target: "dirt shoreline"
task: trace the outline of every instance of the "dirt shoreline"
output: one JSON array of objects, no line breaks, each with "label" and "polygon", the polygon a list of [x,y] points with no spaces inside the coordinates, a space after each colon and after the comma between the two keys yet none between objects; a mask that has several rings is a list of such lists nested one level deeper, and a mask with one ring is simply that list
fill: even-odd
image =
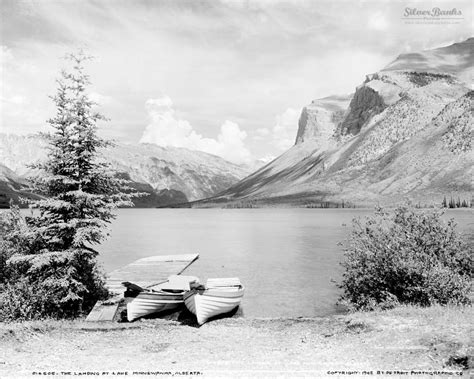
[{"label": "dirt shoreline", "polygon": [[[153,319],[127,323],[90,323],[83,320],[67,321],[46,321],[0,324],[1,355],[0,378],[37,377],[144,377],[215,377],[264,378],[321,377],[432,377],[469,377],[467,369],[472,365],[472,307],[433,307],[427,308],[402,307],[387,311],[358,313],[317,318],[281,318],[269,319],[236,317],[212,321],[199,328],[176,320]],[[113,375],[121,372],[128,375]]]}]

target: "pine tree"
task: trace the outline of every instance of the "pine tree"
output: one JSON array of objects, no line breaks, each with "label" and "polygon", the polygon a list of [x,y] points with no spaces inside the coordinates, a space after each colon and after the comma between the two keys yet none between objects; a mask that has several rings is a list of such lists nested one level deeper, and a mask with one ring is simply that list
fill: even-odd
[{"label": "pine tree", "polygon": [[97,122],[106,118],[94,110],[95,103],[88,98],[85,88],[90,84],[89,77],[84,72],[83,63],[90,58],[81,53],[68,55],[73,64],[72,73],[62,71],[62,77],[58,82],[58,93],[52,98],[57,108],[57,115],[48,121],[54,131],[43,134],[49,142],[49,156],[47,161],[36,166],[46,174],[36,181],[36,192],[47,196],[46,200],[32,201],[32,205],[40,209],[40,217],[33,220],[39,229],[49,249],[62,250],[73,248],[89,248],[89,245],[101,242],[107,235],[107,225],[114,217],[113,210],[118,206],[132,206],[131,198],[132,194],[123,192],[125,181],[116,177],[109,164],[100,160],[99,149],[111,144],[97,136]]},{"label": "pine tree", "polygon": [[442,207],[445,208],[447,208],[448,204],[447,206],[447,200],[445,195],[442,202]]},{"label": "pine tree", "polygon": [[449,203],[449,208],[455,208],[455,202],[452,196],[451,197]]},{"label": "pine tree", "polygon": [[48,121],[54,131],[42,134],[49,142],[49,154],[46,162],[35,165],[43,173],[34,183],[35,192],[44,195],[44,199],[29,202],[40,214],[26,218],[28,228],[26,242],[19,253],[10,258],[9,263],[16,277],[11,278],[22,284],[22,290],[31,288],[40,298],[29,293],[27,301],[41,303],[30,306],[36,310],[23,318],[32,318],[48,316],[59,317],[74,317],[92,307],[96,300],[106,295],[103,278],[97,270],[96,257],[98,253],[92,246],[104,240],[108,234],[108,224],[115,218],[113,210],[119,206],[132,206],[132,196],[139,195],[131,192],[123,179],[119,179],[98,153],[110,143],[97,135],[97,123],[106,118],[95,110],[95,103],[89,99],[86,90],[90,82],[82,64],[91,58],[80,52],[67,57],[72,64],[70,72],[62,71],[56,95],[52,97],[57,109],[56,115]]}]

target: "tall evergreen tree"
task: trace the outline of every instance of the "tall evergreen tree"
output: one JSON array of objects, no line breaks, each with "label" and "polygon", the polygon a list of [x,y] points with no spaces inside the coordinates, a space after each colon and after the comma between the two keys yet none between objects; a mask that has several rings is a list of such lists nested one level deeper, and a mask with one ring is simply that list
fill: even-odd
[{"label": "tall evergreen tree", "polygon": [[95,103],[90,100],[86,91],[90,81],[84,70],[84,63],[91,58],[80,52],[67,57],[72,64],[72,70],[62,72],[56,95],[52,97],[57,109],[56,115],[48,121],[53,131],[42,135],[49,141],[49,154],[46,162],[35,165],[42,173],[34,183],[35,191],[45,196],[42,200],[31,201],[31,205],[39,210],[38,214],[26,218],[27,228],[22,231],[22,245],[17,254],[13,255],[8,262],[13,274],[10,280],[20,283],[21,288],[11,287],[12,297],[23,293],[24,300],[30,303],[31,312],[18,317],[31,318],[48,316],[59,317],[73,317],[91,308],[96,300],[106,295],[103,278],[97,269],[96,259],[97,253],[93,246],[104,240],[108,234],[108,225],[115,216],[113,211],[117,206],[132,206],[132,197],[140,194],[132,193],[123,179],[119,179],[100,155],[100,150],[110,144],[97,135],[97,123],[106,118],[95,110]]},{"label": "tall evergreen tree", "polygon": [[83,248],[90,249],[90,245],[101,242],[107,235],[107,225],[114,217],[113,209],[119,206],[132,206],[131,198],[133,194],[122,192],[126,186],[125,181],[116,177],[109,164],[100,159],[99,150],[111,144],[97,135],[97,122],[106,118],[94,110],[95,103],[89,99],[85,89],[90,84],[89,77],[84,71],[83,63],[90,58],[81,52],[67,57],[73,63],[72,72],[63,71],[58,84],[57,94],[52,98],[57,108],[57,115],[48,121],[54,132],[43,134],[49,142],[49,155],[47,161],[35,166],[45,173],[35,183],[36,191],[45,195],[48,199],[31,202],[40,210],[40,216],[32,220],[38,228],[47,248],[54,250],[65,250],[71,248]]}]

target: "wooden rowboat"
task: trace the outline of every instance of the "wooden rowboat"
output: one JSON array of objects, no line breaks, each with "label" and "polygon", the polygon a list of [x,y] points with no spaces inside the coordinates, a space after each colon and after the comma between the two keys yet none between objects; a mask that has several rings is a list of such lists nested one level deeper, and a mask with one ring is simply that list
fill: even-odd
[{"label": "wooden rowboat", "polygon": [[195,287],[185,293],[184,298],[184,302],[188,310],[195,315],[199,325],[203,324],[210,318],[218,315],[227,313],[239,306],[244,294],[244,288],[238,278],[217,278],[208,280],[205,286]]},{"label": "wooden rowboat", "polygon": [[145,316],[155,313],[176,309],[183,304],[183,299],[184,291],[178,292],[177,293],[162,291],[142,291],[131,301],[127,305],[127,318],[129,322],[139,318]]},{"label": "wooden rowboat", "polygon": [[144,289],[132,283],[126,282],[122,283],[127,289],[124,295],[128,298],[127,309],[127,318],[129,322],[148,315],[161,312],[168,311],[179,308],[183,304],[185,291],[190,289],[190,283],[196,282],[197,278],[193,277],[179,276],[172,276],[165,282],[156,287],[156,289]]}]

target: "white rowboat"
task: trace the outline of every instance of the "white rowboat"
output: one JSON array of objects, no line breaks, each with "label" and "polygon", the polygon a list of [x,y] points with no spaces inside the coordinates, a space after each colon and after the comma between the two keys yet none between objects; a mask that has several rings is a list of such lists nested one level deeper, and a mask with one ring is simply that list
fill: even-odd
[{"label": "white rowboat", "polygon": [[154,292],[150,291],[141,292],[127,304],[127,318],[129,322],[141,317],[156,313],[170,310],[178,308],[183,302],[184,290],[176,293],[163,291],[158,291]]},{"label": "white rowboat", "polygon": [[204,289],[196,288],[186,292],[184,296],[184,302],[189,311],[195,315],[199,325],[203,324],[210,318],[218,315],[227,313],[239,306],[244,294],[244,288],[238,278],[217,278],[208,280]]},{"label": "white rowboat", "polygon": [[190,290],[190,284],[199,280],[195,277],[187,276],[179,276],[175,275],[168,278],[168,281],[156,286],[156,290],[152,289],[145,289],[128,282],[122,283],[135,295],[127,304],[127,317],[128,321],[132,321],[138,318],[152,314],[171,310],[179,308],[184,302],[183,296],[186,290]]}]

